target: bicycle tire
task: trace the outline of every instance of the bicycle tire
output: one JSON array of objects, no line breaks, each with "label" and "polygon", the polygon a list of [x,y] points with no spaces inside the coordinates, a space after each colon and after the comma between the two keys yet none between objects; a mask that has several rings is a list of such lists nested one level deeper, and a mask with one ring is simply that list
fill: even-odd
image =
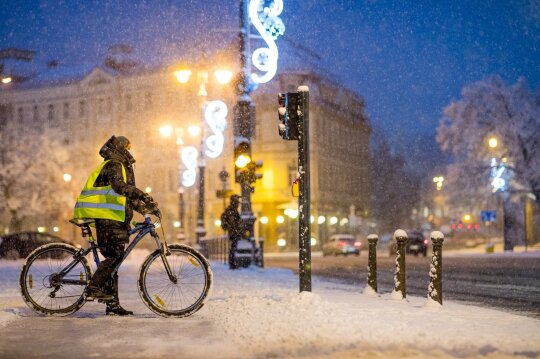
[{"label": "bicycle tire", "polygon": [[[39,247],[29,254],[24,263],[20,274],[19,281],[22,296],[25,302],[31,309],[40,314],[65,316],[73,313],[80,309],[86,302],[84,291],[87,285],[61,285],[57,292],[65,291],[70,296],[52,297],[46,295],[50,285],[47,281],[54,271],[59,269],[68,264],[78,250],[77,248],[71,245],[63,243],[51,243]],[[82,257],[72,270],[75,276],[88,282],[92,275],[92,270],[86,258]],[[47,307],[42,301],[42,299],[48,300],[51,305],[58,299],[65,299],[60,301],[60,305],[56,308]],[[52,263],[56,256],[63,260],[59,263]],[[70,292],[66,289],[70,287],[78,289],[74,292]],[[46,275],[47,271],[47,266],[52,273],[48,276]],[[34,281],[37,287],[42,286],[40,289],[34,289]],[[48,262],[37,262],[48,258]],[[38,276],[37,281],[34,275]]]},{"label": "bicycle tire", "polygon": [[[158,249],[146,257],[140,268],[138,282],[139,293],[146,306],[155,313],[162,316],[185,317],[191,315],[201,309],[208,298],[212,288],[213,276],[210,265],[204,256],[194,248],[181,244],[173,244],[168,247],[171,254],[167,259],[173,272],[178,278],[178,283],[171,283],[166,272]],[[170,304],[176,299],[181,300],[186,299],[187,304],[178,306]],[[159,279],[162,283],[163,288],[156,284]]]}]

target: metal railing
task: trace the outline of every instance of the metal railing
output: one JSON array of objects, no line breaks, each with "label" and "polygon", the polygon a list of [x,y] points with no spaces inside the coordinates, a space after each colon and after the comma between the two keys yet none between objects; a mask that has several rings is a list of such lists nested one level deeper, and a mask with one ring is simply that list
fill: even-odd
[{"label": "metal railing", "polygon": [[215,260],[221,263],[228,263],[228,258],[230,243],[228,236],[224,235],[219,237],[209,238],[202,238],[199,243],[201,252],[207,259],[211,260]]}]

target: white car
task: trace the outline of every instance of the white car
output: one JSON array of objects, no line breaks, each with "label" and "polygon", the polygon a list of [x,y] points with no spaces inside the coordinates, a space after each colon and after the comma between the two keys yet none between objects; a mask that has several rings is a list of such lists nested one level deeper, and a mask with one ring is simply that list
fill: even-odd
[{"label": "white car", "polygon": [[360,252],[363,245],[361,241],[356,239],[355,235],[349,234],[335,234],[330,237],[327,243],[322,246],[322,252],[323,256],[330,255],[337,255],[341,254],[347,256],[345,255],[351,254],[360,255]]}]

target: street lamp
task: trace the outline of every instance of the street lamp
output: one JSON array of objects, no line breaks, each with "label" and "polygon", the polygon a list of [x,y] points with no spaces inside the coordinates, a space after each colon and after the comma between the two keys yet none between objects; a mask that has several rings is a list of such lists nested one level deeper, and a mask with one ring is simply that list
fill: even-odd
[{"label": "street lamp", "polygon": [[[164,137],[172,137],[173,133],[175,134],[179,160],[178,166],[179,180],[178,190],[179,220],[175,228],[178,228],[178,240],[185,240],[185,215],[184,192],[184,188],[192,186],[194,183],[196,174],[195,170],[196,166],[196,149],[192,146],[184,146],[184,128],[174,128],[168,124],[159,128],[160,134]],[[187,131],[191,136],[196,137],[200,131],[197,126],[189,126]]]},{"label": "street lamp", "polygon": [[[199,194],[197,216],[196,240],[197,244],[206,234],[204,223],[205,187],[205,162],[206,156],[213,158],[219,156],[223,149],[223,132],[226,126],[227,107],[222,101],[207,101],[207,92],[206,87],[209,80],[209,75],[207,71],[197,71],[197,78],[199,89],[197,94],[200,100],[200,107],[202,111],[202,120],[200,128],[201,138],[199,160],[198,164],[199,170]],[[214,72],[215,80],[221,84],[226,84],[232,79],[232,74],[230,71],[221,69]],[[182,69],[174,72],[178,82],[183,84],[188,83],[192,75],[192,71],[188,69]],[[206,129],[207,125],[212,131],[212,135],[206,137]],[[189,127],[187,131],[191,133],[196,129]]]},{"label": "street lamp", "polygon": [[437,176],[433,178],[433,182],[437,184],[436,185],[437,191],[439,191],[443,188],[442,187],[444,181],[444,177],[442,176]]},{"label": "street lamp", "polygon": [[498,142],[497,138],[493,137],[489,138],[488,142],[488,146],[493,149],[497,147],[498,146]]}]

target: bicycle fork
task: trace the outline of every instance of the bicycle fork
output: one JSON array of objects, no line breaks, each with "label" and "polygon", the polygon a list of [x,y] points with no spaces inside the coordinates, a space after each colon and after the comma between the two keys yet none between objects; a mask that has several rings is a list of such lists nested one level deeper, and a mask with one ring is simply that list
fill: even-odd
[{"label": "bicycle fork", "polygon": [[166,256],[170,256],[171,252],[169,250],[166,242],[164,238],[163,243],[160,243],[159,250],[160,248],[160,255],[162,259],[165,268],[170,280],[175,284],[176,284],[178,280],[176,276],[172,271],[169,263]]}]

